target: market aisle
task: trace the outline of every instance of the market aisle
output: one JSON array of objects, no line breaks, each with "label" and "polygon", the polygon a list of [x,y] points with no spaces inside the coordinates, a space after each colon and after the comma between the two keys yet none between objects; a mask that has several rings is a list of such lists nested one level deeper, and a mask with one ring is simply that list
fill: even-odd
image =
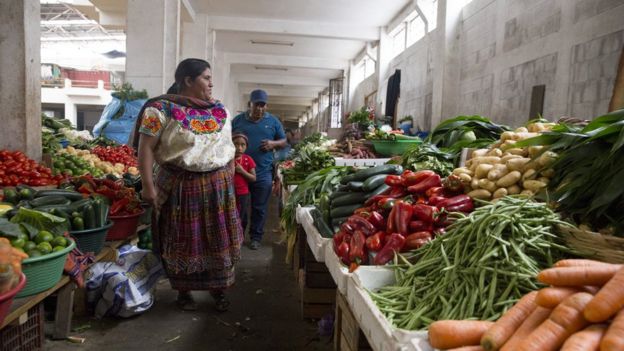
[{"label": "market aisle", "polygon": [[102,320],[75,318],[73,328],[90,325],[90,329],[69,334],[86,338],[85,344],[74,344],[67,341],[56,341],[46,340],[45,350],[109,350],[113,349],[136,350],[332,350],[332,345],[328,338],[318,338],[316,322],[301,320],[298,289],[292,271],[284,264],[285,246],[274,244],[279,239],[276,201],[273,197],[270,207],[270,215],[262,248],[256,252],[244,247],[241,262],[237,268],[237,284],[230,290],[231,311],[221,314],[214,311],[212,299],[207,292],[194,292],[200,309],[195,312],[181,312],[175,305],[176,294],[165,279],[159,283],[157,294],[157,300],[153,308],[143,315],[129,319],[106,318]]}]

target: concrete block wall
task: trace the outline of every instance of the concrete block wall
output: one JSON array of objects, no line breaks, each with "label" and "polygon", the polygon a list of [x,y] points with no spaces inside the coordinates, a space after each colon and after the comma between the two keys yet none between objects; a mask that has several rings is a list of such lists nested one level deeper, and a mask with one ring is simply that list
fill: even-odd
[{"label": "concrete block wall", "polygon": [[[444,52],[437,41],[444,36],[436,34],[445,28],[437,28],[391,61],[388,76],[397,68],[402,69],[401,96],[398,107],[400,115],[414,115],[416,124],[426,127],[431,115],[431,86],[436,84],[436,70],[446,70],[442,55],[458,55],[458,61],[461,66],[453,80],[457,82],[458,88],[451,95],[433,99],[434,105],[438,100],[443,104],[452,102],[460,115],[480,114],[501,123],[517,126],[536,116],[529,116],[532,88],[537,85],[546,85],[543,116],[553,121],[564,115],[590,119],[607,112],[617,71],[618,61],[624,46],[624,0],[473,0],[461,10],[459,33],[453,40],[457,40],[458,52]],[[385,103],[385,93],[380,99]],[[439,116],[445,119],[455,116]],[[386,91],[383,86],[378,91]]]},{"label": "concrete block wall", "polygon": [[380,93],[377,88],[378,75],[375,73],[365,79],[357,85],[353,98],[349,103],[349,108],[345,112],[349,112],[357,110],[364,106],[365,98],[369,95],[377,91],[377,94],[381,94]]}]

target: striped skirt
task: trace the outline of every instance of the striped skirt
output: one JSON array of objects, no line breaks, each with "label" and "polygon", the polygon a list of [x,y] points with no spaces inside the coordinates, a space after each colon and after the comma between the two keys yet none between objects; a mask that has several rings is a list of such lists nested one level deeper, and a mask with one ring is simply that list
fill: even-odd
[{"label": "striped skirt", "polygon": [[234,265],[240,258],[240,250],[243,239],[242,229],[237,209],[232,174],[228,167],[221,168],[211,172],[199,173],[176,170],[164,167],[160,167],[156,175],[156,185],[158,193],[158,206],[152,226],[155,249],[161,256],[165,270],[173,288],[177,290],[222,290],[232,285],[235,279]]}]

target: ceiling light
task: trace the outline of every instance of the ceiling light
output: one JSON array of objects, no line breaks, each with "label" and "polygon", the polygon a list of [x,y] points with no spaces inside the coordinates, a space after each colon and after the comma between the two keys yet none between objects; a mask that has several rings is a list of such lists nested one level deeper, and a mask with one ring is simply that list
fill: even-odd
[{"label": "ceiling light", "polygon": [[294,46],[294,42],[285,41],[269,40],[250,40],[251,45],[252,44],[263,45],[275,45],[290,46]]},{"label": "ceiling light", "polygon": [[255,69],[258,70],[265,70],[282,71],[288,71],[288,68],[283,67],[279,67],[261,66],[255,66]]}]

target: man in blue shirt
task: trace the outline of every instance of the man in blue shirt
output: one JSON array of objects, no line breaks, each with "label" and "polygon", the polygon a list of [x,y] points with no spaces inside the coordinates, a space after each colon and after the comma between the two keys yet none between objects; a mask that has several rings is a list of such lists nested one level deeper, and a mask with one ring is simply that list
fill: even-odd
[{"label": "man in blue shirt", "polygon": [[264,90],[255,90],[251,92],[248,111],[237,115],[232,122],[233,131],[245,134],[249,140],[249,144],[246,153],[253,158],[256,164],[256,181],[250,184],[251,202],[250,237],[251,237],[250,248],[254,250],[258,250],[263,235],[269,199],[272,189],[274,151],[283,148],[286,144],[286,136],[282,125],[279,119],[266,111],[267,107],[268,95]]}]

